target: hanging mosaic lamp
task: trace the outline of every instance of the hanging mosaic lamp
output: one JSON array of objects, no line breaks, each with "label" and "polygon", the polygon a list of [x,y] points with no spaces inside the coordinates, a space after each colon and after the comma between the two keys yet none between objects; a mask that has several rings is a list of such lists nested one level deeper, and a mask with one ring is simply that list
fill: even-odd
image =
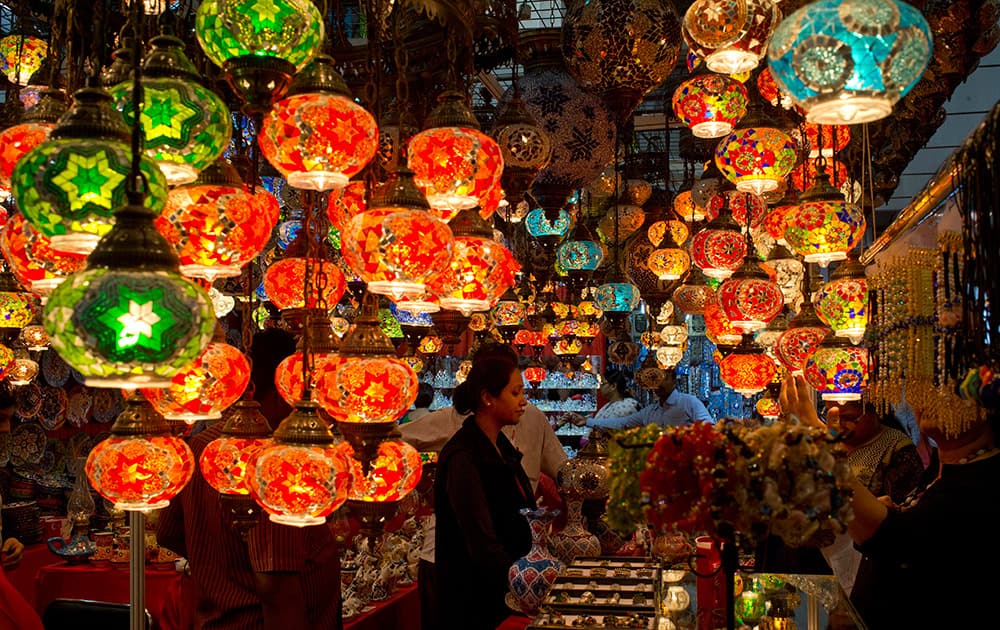
[{"label": "hanging mosaic lamp", "polygon": [[[703,219],[710,201],[718,192],[734,188],[733,184],[723,176],[714,159],[709,159],[703,166],[703,172],[691,187],[691,200],[696,207],[695,212],[700,212]],[[681,215],[685,220],[689,220],[686,215]],[[692,220],[702,220],[696,218]]]},{"label": "hanging mosaic lamp", "polygon": [[[305,257],[295,256],[279,260],[269,266],[265,272],[263,286],[269,299],[280,310],[307,308],[314,309],[321,302],[328,305],[338,304],[347,287],[345,275],[334,262],[317,258],[309,260]],[[311,291],[307,302],[305,288],[307,264],[312,267]]]},{"label": "hanging mosaic lamp", "polygon": [[421,298],[426,291],[426,282],[429,277],[444,270],[451,261],[454,238],[447,224],[430,213],[427,201],[415,184],[413,172],[405,168],[397,168],[390,171],[387,179],[375,192],[366,211],[354,217],[346,227],[342,235],[342,250],[345,261],[358,276],[367,283],[367,289],[371,292],[390,296],[393,300]]},{"label": "hanging mosaic lamp", "polygon": [[631,313],[638,305],[641,297],[639,291],[633,284],[625,282],[607,282],[597,287],[594,296],[594,301],[606,317],[610,313]]},{"label": "hanging mosaic lamp", "polygon": [[687,251],[678,245],[671,231],[664,231],[664,235],[654,250],[649,255],[647,262],[649,269],[661,280],[677,280],[684,276],[691,267],[691,258]]},{"label": "hanging mosaic lamp", "polygon": [[846,259],[848,251],[855,247],[863,237],[866,227],[863,209],[855,204],[847,202],[842,193],[830,185],[828,176],[821,170],[818,174],[814,186],[800,196],[798,208],[788,214],[785,238],[791,248],[807,262],[815,262],[824,268],[829,262]]},{"label": "hanging mosaic lamp", "polygon": [[334,189],[329,192],[327,203],[327,216],[333,228],[342,231],[346,228],[351,219],[367,210],[366,185],[364,181],[358,180],[351,180],[344,188]]},{"label": "hanging mosaic lamp", "polygon": [[516,202],[521,201],[525,192],[529,190],[539,172],[550,162],[553,152],[553,146],[549,134],[530,113],[521,97],[520,91],[515,84],[513,95],[495,121],[489,135],[498,143],[504,165],[499,187],[493,189],[506,191],[508,198]]},{"label": "hanging mosaic lamp", "polygon": [[256,457],[248,461],[246,476],[251,495],[268,514],[270,520],[280,524],[298,527],[325,525],[327,517],[346,501],[349,489],[354,481],[356,468],[352,465],[342,443],[336,443],[328,423],[319,415],[317,403],[307,400],[296,401],[293,412],[284,419],[276,430],[270,443],[259,450]]},{"label": "hanging mosaic lamp", "polygon": [[319,51],[324,40],[323,16],[314,3],[303,0],[204,0],[199,4],[195,18],[195,34],[206,56],[225,71],[229,84],[240,97],[249,111],[262,113],[283,96],[296,72],[303,69]]},{"label": "hanging mosaic lamp", "polygon": [[407,152],[410,168],[414,171],[416,183],[425,194],[433,213],[444,221],[450,221],[459,211],[479,206],[480,199],[492,188],[500,184],[504,164],[500,147],[494,139],[479,131],[479,125],[461,92],[449,91],[439,96],[439,103],[428,116],[425,129],[410,139]]},{"label": "hanging mosaic lamp", "polygon": [[4,129],[0,134],[0,190],[10,192],[12,184],[11,179],[15,165],[24,155],[47,139],[49,134],[66,110],[62,92],[58,90],[44,89],[38,103],[26,111],[20,123]]},{"label": "hanging mosaic lamp", "polygon": [[672,203],[672,208],[676,216],[682,220],[691,223],[704,220],[706,215],[703,208],[694,203],[693,196],[693,191],[689,189],[678,192]]},{"label": "hanging mosaic lamp", "polygon": [[43,40],[37,37],[18,35],[8,35],[0,40],[0,70],[13,85],[27,86],[33,74],[40,69],[48,51],[48,44]]},{"label": "hanging mosaic lamp", "polygon": [[757,331],[754,337],[754,342],[767,354],[777,360],[777,355],[775,347],[780,336],[787,330],[790,316],[787,303],[780,313],[775,318],[770,321],[764,329]]},{"label": "hanging mosaic lamp", "polygon": [[[792,171],[790,179],[793,188],[800,193],[812,187],[815,183],[818,172],[818,167],[815,160],[806,160]],[[849,173],[845,164],[839,160],[831,159],[826,161],[827,174],[838,189],[849,180]]]},{"label": "hanging mosaic lamp", "polygon": [[512,344],[525,319],[526,313],[525,307],[517,298],[512,289],[508,289],[497,303],[491,310],[490,315],[492,323],[505,343]]},{"label": "hanging mosaic lamp", "polygon": [[308,66],[296,75],[286,97],[276,102],[264,118],[258,140],[261,152],[294,188],[323,191],[346,186],[351,177],[359,173],[375,155],[378,147],[378,129],[374,116],[354,101],[346,84],[333,65],[333,58],[318,54]]},{"label": "hanging mosaic lamp", "polygon": [[9,384],[16,386],[24,386],[30,384],[36,377],[39,371],[39,364],[28,356],[24,349],[17,351],[24,354],[24,356],[19,356],[15,354],[13,360],[9,363],[7,367],[0,371],[0,380],[6,379]]},{"label": "hanging mosaic lamp", "polygon": [[454,248],[451,262],[445,270],[431,276],[427,281],[428,288],[438,297],[441,308],[458,311],[467,316],[476,311],[488,311],[508,289],[514,286],[520,265],[508,249],[492,239],[492,230],[473,208],[459,214],[450,224],[454,237]]},{"label": "hanging mosaic lamp", "polygon": [[685,314],[698,315],[703,314],[706,306],[716,300],[716,294],[715,289],[707,284],[704,274],[697,272],[692,272],[688,281],[677,287],[672,294],[672,300],[675,306]]},{"label": "hanging mosaic lamp", "polygon": [[[811,301],[805,301],[799,313],[789,321],[787,329],[777,340],[775,347],[775,353],[782,365],[795,375],[802,374],[806,361],[813,351],[826,337],[830,333],[830,329],[823,324],[816,312]],[[811,294],[813,278],[805,276],[803,286],[803,293],[807,296]]]},{"label": "hanging mosaic lamp", "polygon": [[797,209],[798,205],[797,195],[790,198],[786,192],[786,197],[776,205],[770,209],[763,220],[762,225],[770,237],[779,245],[788,246],[785,236],[789,215]]},{"label": "hanging mosaic lamp", "polygon": [[783,92],[804,109],[809,122],[828,125],[849,125],[875,121],[888,116],[896,102],[910,91],[923,75],[933,51],[931,30],[920,11],[907,3],[896,0],[818,0],[800,8],[783,20],[776,30],[768,50],[769,63],[775,80]]},{"label": "hanging mosaic lamp", "polygon": [[211,342],[197,358],[172,378],[170,386],[166,388],[142,389],[142,393],[167,420],[184,422],[191,424],[201,420],[221,419],[223,411],[238,400],[248,385],[250,376],[250,365],[243,353],[231,345],[219,342]]},{"label": "hanging mosaic lamp", "polygon": [[547,376],[547,369],[536,359],[532,358],[522,373],[524,380],[530,384],[530,386],[537,389]]},{"label": "hanging mosaic lamp", "polygon": [[203,278],[211,282],[218,278],[238,276],[244,266],[261,253],[279,219],[280,209],[274,196],[260,186],[252,195],[231,163],[221,157],[201,171],[193,183],[172,188],[168,194],[166,209],[156,220],[157,228],[173,247],[179,258],[181,274],[194,278]]},{"label": "hanging mosaic lamp", "polygon": [[554,248],[567,236],[572,226],[572,221],[569,213],[566,209],[535,208],[526,215],[523,221],[528,234],[547,247]]},{"label": "hanging mosaic lamp", "polygon": [[755,403],[755,410],[764,420],[772,422],[778,420],[781,416],[781,407],[779,401],[772,396],[764,396]]},{"label": "hanging mosaic lamp", "polygon": [[742,264],[747,252],[747,242],[740,230],[740,226],[733,219],[728,207],[728,198],[716,218],[712,220],[701,230],[696,233],[691,241],[692,261],[706,276],[720,280],[727,278]]},{"label": "hanging mosaic lamp", "polygon": [[377,454],[367,474],[355,479],[349,490],[348,501],[385,503],[398,502],[415,489],[421,478],[423,465],[420,454],[414,447],[399,439],[386,439],[379,444]]},{"label": "hanging mosaic lamp", "polygon": [[647,229],[647,237],[653,246],[660,246],[666,237],[668,232],[676,245],[681,246],[685,244],[690,236],[690,229],[687,222],[670,219],[666,219],[653,222]]},{"label": "hanging mosaic lamp", "polygon": [[199,460],[199,468],[206,482],[221,495],[249,495],[250,491],[247,476],[248,465],[268,443],[271,432],[266,419],[260,411],[260,404],[253,400],[241,399],[227,409],[223,415],[223,426],[221,436],[209,442],[204,449]]},{"label": "hanging mosaic lamp", "polygon": [[15,357],[14,351],[5,345],[0,344],[0,381],[8,378],[14,365]]},{"label": "hanging mosaic lamp", "polygon": [[30,351],[37,352],[46,351],[49,347],[49,336],[41,325],[31,324],[24,327],[19,334],[19,341]]},{"label": "hanging mosaic lamp", "polygon": [[865,268],[852,252],[847,260],[839,264],[827,283],[815,294],[814,303],[818,317],[832,329],[837,337],[846,337],[854,344],[859,344],[866,330],[869,317],[869,286],[866,279]]},{"label": "hanging mosaic lamp", "polygon": [[[809,148],[808,157],[814,159],[822,155],[827,158],[831,158],[838,152],[846,149],[851,140],[850,125],[823,125],[807,122],[803,124]],[[793,130],[793,135],[798,131]]]},{"label": "hanging mosaic lamp", "polygon": [[809,356],[803,367],[803,372],[806,380],[817,392],[823,400],[841,403],[862,398],[863,390],[868,386],[869,372],[869,356],[867,348],[853,345],[847,340],[829,334],[814,350]]},{"label": "hanging mosaic lamp", "polygon": [[748,100],[746,89],[743,84],[727,75],[706,72],[697,74],[683,82],[675,89],[672,99],[672,109],[678,119],[691,130],[694,136],[701,138],[718,138],[728,135],[739,120],[745,114]]},{"label": "hanging mosaic lamp", "polygon": [[[85,87],[74,94],[73,103],[46,140],[24,155],[15,166],[12,176],[13,193],[19,207],[33,227],[49,238],[55,250],[89,255],[103,235],[107,234],[115,220],[114,210],[126,204],[126,187],[131,161],[128,129],[117,112],[111,107],[112,99],[106,91],[95,87]],[[156,214],[162,210],[167,194],[167,183],[161,171],[153,161],[144,156],[139,165],[148,187],[142,203]]]},{"label": "hanging mosaic lamp", "polygon": [[195,465],[193,453],[183,438],[172,435],[168,423],[139,392],[135,390],[126,401],[125,409],[116,419],[111,429],[111,436],[97,443],[86,456],[85,473],[92,488],[119,510],[145,512],[166,507],[191,479]]},{"label": "hanging mosaic lamp", "polygon": [[685,348],[682,346],[671,346],[665,345],[656,349],[655,356],[659,368],[664,369],[671,369],[676,367],[683,359]]},{"label": "hanging mosaic lamp", "polygon": [[86,385],[112,388],[169,387],[174,376],[199,356],[211,340],[215,324],[211,301],[204,290],[178,273],[178,261],[169,245],[153,226],[154,213],[142,205],[142,194],[129,192],[129,204],[115,212],[115,224],[87,259],[87,269],[69,277],[53,291],[45,307],[43,324],[51,339],[52,348],[68,363],[82,374]]},{"label": "hanging mosaic lamp", "polygon": [[722,206],[727,202],[734,219],[741,226],[754,229],[760,226],[767,213],[767,204],[761,196],[754,193],[737,190],[723,190],[712,196],[706,209],[708,219],[711,220],[717,216]]},{"label": "hanging mosaic lamp", "polygon": [[598,231],[603,241],[612,244],[618,244],[623,243],[642,226],[646,218],[646,212],[639,205],[615,203],[598,223]]},{"label": "hanging mosaic lamp", "polygon": [[751,108],[735,130],[719,142],[715,154],[715,163],[726,178],[735,184],[738,190],[754,193],[758,195],[777,190],[785,178],[793,169],[797,161],[795,144],[791,137],[760,113],[760,105],[752,101]]},{"label": "hanging mosaic lamp", "polygon": [[579,296],[592,279],[594,273],[604,260],[604,249],[599,241],[595,239],[586,225],[586,221],[580,220],[577,224],[570,238],[559,246],[556,252],[556,265],[565,272],[567,279],[567,288],[572,296]]},{"label": "hanging mosaic lamp", "polygon": [[20,330],[32,322],[37,312],[37,300],[33,294],[24,290],[12,273],[8,271],[0,271],[0,332]]},{"label": "hanging mosaic lamp", "polygon": [[48,238],[32,228],[21,213],[12,216],[8,222],[0,229],[0,250],[18,281],[41,298],[44,303],[49,293],[69,275],[85,269],[86,261],[85,256],[54,251]]},{"label": "hanging mosaic lamp", "polygon": [[752,333],[763,328],[779,314],[784,304],[784,297],[780,288],[767,274],[753,258],[748,255],[743,265],[721,284],[717,293],[718,301],[726,315],[734,325],[745,333]]},{"label": "hanging mosaic lamp", "polygon": [[764,390],[771,382],[777,370],[774,360],[754,347],[749,337],[744,337],[741,343],[730,353],[723,358],[719,365],[720,376],[723,382],[735,391],[742,394],[748,398]]},{"label": "hanging mosaic lamp", "polygon": [[692,53],[703,60],[711,71],[723,74],[735,74],[753,70],[766,53],[769,39],[780,18],[779,11],[772,0],[695,0],[686,11],[683,24],[683,37]]},{"label": "hanging mosaic lamp", "polygon": [[[345,359],[339,354],[340,340],[333,328],[328,312],[319,308],[308,311],[304,324],[310,343],[311,372],[313,381],[309,384],[311,399],[318,402],[320,398],[319,387],[319,376],[326,371],[337,369]],[[288,405],[294,406],[296,402],[302,399],[304,390],[304,372],[303,367],[304,353],[302,347],[306,334],[299,337],[297,351],[286,357],[279,363],[274,372],[274,385],[279,394]]]},{"label": "hanging mosaic lamp", "polygon": [[721,306],[716,302],[707,304],[703,312],[706,328],[706,334],[712,342],[718,345],[728,345],[733,346],[741,342],[743,336],[740,330],[734,326],[726,315]]},{"label": "hanging mosaic lamp", "polygon": [[[184,42],[176,37],[162,33],[149,41],[151,48],[144,62],[142,76],[142,106],[140,120],[143,132],[143,147],[145,154],[159,166],[170,186],[182,185],[195,180],[199,172],[221,157],[231,139],[232,126],[229,109],[218,95],[201,84],[200,75],[184,51]],[[135,115],[132,104],[132,82],[127,80],[108,89],[129,128],[133,125]]]}]

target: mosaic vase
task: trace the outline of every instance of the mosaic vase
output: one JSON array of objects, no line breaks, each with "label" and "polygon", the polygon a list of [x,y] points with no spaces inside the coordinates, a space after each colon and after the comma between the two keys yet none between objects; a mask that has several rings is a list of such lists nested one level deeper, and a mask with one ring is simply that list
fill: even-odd
[{"label": "mosaic vase", "polygon": [[549,540],[549,547],[551,551],[559,560],[568,565],[578,556],[588,557],[600,555],[602,548],[599,538],[584,527],[582,513],[582,499],[570,499],[566,502],[568,511],[566,524],[561,530],[550,535]]},{"label": "mosaic vase", "polygon": [[528,519],[532,535],[532,546],[528,553],[513,563],[508,572],[508,579],[510,590],[506,598],[508,606],[515,610],[532,616],[537,613],[552,584],[564,568],[564,564],[554,555],[548,549],[550,527],[552,522],[559,514],[558,510],[548,510],[543,508],[533,509],[524,508],[520,511]]}]

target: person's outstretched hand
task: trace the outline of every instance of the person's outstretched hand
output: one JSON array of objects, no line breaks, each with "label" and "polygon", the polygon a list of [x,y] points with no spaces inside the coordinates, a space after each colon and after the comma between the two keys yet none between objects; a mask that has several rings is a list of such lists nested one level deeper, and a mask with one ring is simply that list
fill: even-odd
[{"label": "person's outstretched hand", "polygon": [[793,376],[788,373],[782,383],[779,400],[783,415],[796,416],[802,424],[814,427],[824,427],[823,423],[819,417],[811,397],[810,387],[803,376]]}]

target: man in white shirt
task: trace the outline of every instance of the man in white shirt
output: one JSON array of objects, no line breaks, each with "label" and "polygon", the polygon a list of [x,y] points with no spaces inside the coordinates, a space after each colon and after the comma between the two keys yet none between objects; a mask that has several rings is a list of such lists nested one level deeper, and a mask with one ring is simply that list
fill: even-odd
[{"label": "man in white shirt", "polygon": [[586,421],[587,426],[611,429],[620,429],[644,426],[648,424],[656,424],[662,427],[683,425],[698,421],[714,423],[714,419],[699,399],[692,395],[676,391],[676,379],[674,370],[664,370],[664,378],[656,392],[660,400],[645,407],[634,414],[620,417],[591,418]]},{"label": "man in white shirt", "polygon": [[[541,472],[555,479],[557,470],[567,458],[566,454],[545,414],[529,402],[518,424],[507,426],[502,429],[505,434],[522,454],[521,464],[531,483],[533,492],[537,490]],[[466,416],[460,414],[451,406],[431,412],[399,427],[403,440],[421,452],[440,452],[446,443],[461,426]],[[437,628],[433,594],[435,522],[432,514],[424,520],[424,542],[420,557],[417,579],[421,602],[421,623],[423,630],[431,630]],[[492,344],[483,347],[474,355],[473,360],[499,354],[516,358],[516,353],[507,346]]]}]

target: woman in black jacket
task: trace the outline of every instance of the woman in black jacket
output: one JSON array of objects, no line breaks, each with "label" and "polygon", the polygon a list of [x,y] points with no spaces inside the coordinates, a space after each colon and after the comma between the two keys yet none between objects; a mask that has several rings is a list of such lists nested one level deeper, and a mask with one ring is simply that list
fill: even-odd
[{"label": "woman in black jacket", "polygon": [[530,483],[520,464],[521,454],[501,432],[502,427],[518,423],[526,405],[521,373],[516,364],[506,357],[492,357],[474,363],[466,380],[454,392],[453,403],[458,413],[472,413],[441,451],[435,483],[437,607],[444,629],[495,629],[512,612],[505,604],[508,571],[513,562],[528,552],[531,545],[530,529],[521,509],[535,506]]}]

